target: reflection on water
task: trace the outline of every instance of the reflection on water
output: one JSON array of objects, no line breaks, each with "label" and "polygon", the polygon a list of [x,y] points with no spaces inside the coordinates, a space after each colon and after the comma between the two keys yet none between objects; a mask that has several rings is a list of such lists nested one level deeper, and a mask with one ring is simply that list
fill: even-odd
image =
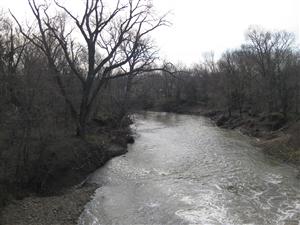
[{"label": "reflection on water", "polygon": [[80,225],[102,224],[107,225],[133,225],[138,224],[173,225],[177,224],[222,225],[239,225],[243,224],[254,225],[300,225],[300,180],[296,178],[297,172],[295,168],[275,161],[262,154],[260,150],[251,145],[248,138],[241,135],[234,131],[222,130],[212,125],[207,119],[196,116],[149,112],[144,114],[135,115],[135,123],[133,127],[136,131],[137,136],[135,144],[129,146],[129,154],[111,160],[105,167],[98,170],[90,177],[91,181],[101,185],[93,199],[86,207],[79,220]]}]

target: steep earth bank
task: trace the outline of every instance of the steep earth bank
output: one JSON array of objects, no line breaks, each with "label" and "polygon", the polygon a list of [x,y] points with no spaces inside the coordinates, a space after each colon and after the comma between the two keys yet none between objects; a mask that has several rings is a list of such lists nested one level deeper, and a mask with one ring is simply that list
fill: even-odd
[{"label": "steep earth bank", "polygon": [[[83,182],[88,175],[103,165],[111,158],[127,152],[127,143],[133,142],[129,128],[129,124],[123,128],[110,126],[102,121],[95,120],[89,127],[89,132],[85,139],[75,137],[63,137],[54,139],[48,142],[42,152],[31,151],[29,155],[29,162],[25,172],[27,184],[20,186],[7,177],[0,182],[1,193],[0,200],[2,199],[3,205],[0,215],[0,225],[19,225],[23,224],[42,225],[66,224],[70,225],[75,224],[86,203],[90,198],[96,187],[87,185]],[[17,168],[11,168],[12,171]]]}]

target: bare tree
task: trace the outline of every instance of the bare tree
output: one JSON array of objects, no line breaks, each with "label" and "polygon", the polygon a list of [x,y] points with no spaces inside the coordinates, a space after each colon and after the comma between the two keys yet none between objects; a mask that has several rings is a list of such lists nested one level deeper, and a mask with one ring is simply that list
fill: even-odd
[{"label": "bare tree", "polygon": [[16,86],[15,82],[16,78],[21,62],[24,51],[26,47],[26,41],[23,36],[18,33],[15,27],[12,22],[8,18],[2,17],[0,19],[0,73],[1,85],[0,83],[1,92],[4,93],[10,97],[9,102],[13,104],[17,108],[20,104],[20,103],[16,95]]},{"label": "bare tree", "polygon": [[[127,0],[126,2],[116,1],[114,9],[110,10],[103,0],[86,0],[84,10],[81,16],[74,14],[66,7],[54,0],[55,7],[61,11],[60,15],[51,16],[49,12],[51,7],[47,4],[37,4],[35,0],[28,0],[32,12],[35,17],[39,34],[34,34],[30,28],[28,31],[24,30],[18,20],[14,17],[18,23],[21,31],[24,36],[43,51],[48,60],[49,67],[54,75],[62,95],[63,95],[76,123],[78,135],[84,136],[86,132],[86,126],[92,112],[95,100],[103,87],[109,80],[153,70],[152,65],[157,56],[149,38],[149,34],[159,27],[168,24],[164,16],[159,17],[155,16],[151,3],[147,0]],[[80,106],[77,107],[71,100],[65,90],[65,85],[62,80],[63,68],[60,63],[61,52],[73,75],[81,82],[82,92]],[[70,27],[66,26],[66,21],[70,20],[75,27]],[[75,35],[79,36],[83,41],[75,41]]]},{"label": "bare tree", "polygon": [[261,76],[264,80],[265,87],[262,87],[267,90],[267,94],[266,99],[268,103],[269,112],[275,111],[279,108],[276,104],[276,94],[279,83],[278,84],[278,79],[282,71],[281,71],[287,58],[291,52],[292,46],[295,40],[293,34],[284,31],[278,32],[269,32],[262,29],[252,29],[250,28],[247,35],[248,39],[251,42],[248,44],[243,46],[243,48],[252,53],[252,56],[256,65]]}]

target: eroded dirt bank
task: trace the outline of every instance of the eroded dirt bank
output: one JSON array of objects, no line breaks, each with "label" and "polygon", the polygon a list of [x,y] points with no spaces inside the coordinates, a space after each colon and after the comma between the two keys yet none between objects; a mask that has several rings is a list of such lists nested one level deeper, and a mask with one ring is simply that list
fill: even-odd
[{"label": "eroded dirt bank", "polygon": [[89,133],[84,139],[75,137],[63,137],[60,139],[53,140],[47,146],[43,153],[37,159],[35,155],[31,155],[32,167],[26,173],[29,182],[22,187],[14,188],[14,183],[1,183],[1,197],[5,202],[5,207],[2,208],[0,215],[0,225],[57,225],[61,224],[68,225],[76,224],[79,216],[83,209],[85,204],[89,201],[94,191],[98,187],[84,184],[84,181],[88,175],[103,165],[113,157],[127,153],[127,143],[134,141],[127,126],[124,128],[103,126],[96,123],[90,127]]}]

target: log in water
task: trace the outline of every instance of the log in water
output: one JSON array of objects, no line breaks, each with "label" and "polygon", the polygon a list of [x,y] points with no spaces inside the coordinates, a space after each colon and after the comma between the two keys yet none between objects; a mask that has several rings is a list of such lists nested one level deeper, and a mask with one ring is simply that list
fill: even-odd
[{"label": "log in water", "polygon": [[251,144],[250,139],[235,131],[223,130],[216,127],[206,118],[196,116],[146,112],[148,113],[135,115],[135,123],[133,127],[136,131],[136,142],[129,146],[129,154],[111,160],[108,164],[91,175],[90,182],[97,183],[102,186],[97,190],[93,200],[86,207],[79,220],[79,225],[135,225],[139,224],[152,225],[198,224],[203,225],[300,225],[300,180],[296,178],[298,172],[296,168],[279,162],[265,155]]}]

